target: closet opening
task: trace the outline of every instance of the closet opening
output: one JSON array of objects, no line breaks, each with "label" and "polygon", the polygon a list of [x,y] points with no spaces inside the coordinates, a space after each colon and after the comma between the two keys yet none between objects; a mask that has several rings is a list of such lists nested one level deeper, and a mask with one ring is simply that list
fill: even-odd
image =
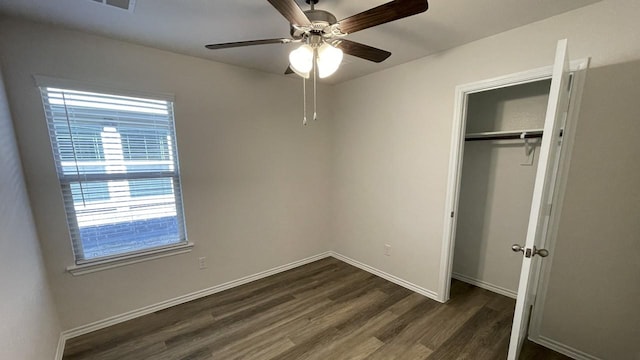
[{"label": "closet opening", "polygon": [[550,78],[536,81],[472,93],[467,96],[465,135],[459,196],[458,200],[452,275],[452,287],[456,289],[456,280],[516,299],[522,261],[522,257],[512,251],[512,244],[522,244],[526,238],[539,153],[551,83]]},{"label": "closet opening", "polygon": [[[552,142],[560,155],[563,133],[562,124],[550,131],[547,123],[553,80],[547,76],[527,81],[481,89],[466,94],[461,122],[460,135],[457,202],[452,227],[451,268],[449,281],[450,289],[449,296],[452,302],[476,306],[491,320],[491,328],[501,347],[511,347],[514,342],[512,328],[516,325],[518,292],[522,290],[523,257],[528,250],[523,247],[530,233],[531,214],[534,208],[536,187],[540,186],[540,170],[550,167],[542,158],[549,159],[549,138],[558,139]],[[528,351],[536,347],[530,340],[520,344]],[[547,155],[543,155],[542,145],[543,135],[547,142]],[[540,268],[532,271],[536,282]],[[509,350],[509,359],[513,360],[516,352]],[[527,338],[528,328],[522,338]]]},{"label": "closet opening", "polygon": [[478,308],[492,320],[491,331],[499,329],[500,346],[508,346],[508,360],[516,360],[523,348],[532,345],[531,341],[560,352],[565,351],[544,340],[539,333],[558,223],[560,218],[580,101],[589,59],[570,61],[567,39],[557,41],[555,58],[552,66],[457,86],[456,90],[446,202],[438,299],[443,302],[451,300],[464,307]]}]

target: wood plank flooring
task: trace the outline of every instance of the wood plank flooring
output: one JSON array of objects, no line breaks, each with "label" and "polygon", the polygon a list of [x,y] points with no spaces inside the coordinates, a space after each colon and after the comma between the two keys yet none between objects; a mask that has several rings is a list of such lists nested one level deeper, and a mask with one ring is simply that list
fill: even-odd
[{"label": "wood plank flooring", "polygon": [[[219,293],[69,340],[66,345],[63,360],[107,360],[152,359],[157,360],[262,359],[365,359],[370,360],[413,359],[505,359],[507,350],[514,305],[513,300],[458,281],[453,281],[451,301],[441,304],[335,259],[327,258],[304,266]],[[533,344],[526,344],[522,359],[569,359],[556,353]]]}]

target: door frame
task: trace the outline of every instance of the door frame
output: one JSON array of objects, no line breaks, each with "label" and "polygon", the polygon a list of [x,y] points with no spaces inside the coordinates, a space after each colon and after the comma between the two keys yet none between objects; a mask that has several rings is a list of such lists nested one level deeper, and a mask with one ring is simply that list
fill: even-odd
[{"label": "door frame", "polygon": [[[468,96],[475,93],[550,79],[552,75],[553,65],[456,86],[455,90],[453,123],[444,217],[444,228],[441,255],[440,273],[438,288],[438,300],[442,302],[448,301],[450,297],[450,284],[452,275],[455,238],[463,162]],[[551,215],[546,245],[551,254],[549,258],[543,263],[539,271],[542,276],[537,276],[537,290],[542,294],[546,293],[546,283],[550,272],[554,243],[566,182],[575,133],[575,129],[586,72],[589,65],[589,58],[570,61],[570,70],[573,74],[571,100],[563,137],[563,146],[558,171],[556,192],[554,194],[554,210]],[[532,335],[538,335],[542,312],[537,310],[543,306],[536,306],[534,310],[531,321],[533,329]]]}]

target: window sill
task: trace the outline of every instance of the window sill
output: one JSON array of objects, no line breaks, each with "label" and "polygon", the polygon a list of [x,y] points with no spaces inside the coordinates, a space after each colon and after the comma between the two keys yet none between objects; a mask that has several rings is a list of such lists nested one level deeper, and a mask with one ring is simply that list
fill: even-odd
[{"label": "window sill", "polygon": [[82,275],[114,268],[156,259],[186,253],[191,251],[194,245],[194,244],[190,242],[181,245],[151,250],[143,253],[126,255],[118,258],[100,260],[93,262],[70,266],[65,269],[74,276]]}]

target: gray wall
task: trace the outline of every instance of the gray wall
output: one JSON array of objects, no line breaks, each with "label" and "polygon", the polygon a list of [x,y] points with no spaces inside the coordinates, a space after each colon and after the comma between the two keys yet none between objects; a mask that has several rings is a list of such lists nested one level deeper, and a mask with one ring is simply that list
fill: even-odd
[{"label": "gray wall", "polygon": [[[530,143],[534,149],[532,162],[527,162],[524,141],[465,141],[453,268],[454,275],[467,278],[513,295],[517,293],[522,257],[511,252],[511,245],[515,243],[524,244],[529,217],[539,151],[539,139],[531,139]],[[468,100],[466,133],[490,131],[542,129],[546,111],[550,82],[547,80],[472,94]]]},{"label": "gray wall", "polygon": [[0,298],[0,337],[2,341],[0,348],[0,359],[18,359],[31,360],[54,359],[59,335],[61,329],[53,298],[50,291],[27,194],[13,129],[11,116],[1,74],[0,75],[0,287],[2,294]]},{"label": "gray wall", "polygon": [[635,360],[640,359],[640,199],[640,104],[640,61],[626,63],[590,69],[588,73],[568,177],[565,196],[547,291],[541,333],[550,339],[571,339],[570,344],[575,348],[604,359]]},{"label": "gray wall", "polygon": [[[454,86],[551,64],[557,39],[568,37],[573,58],[592,56],[592,66],[599,68],[640,59],[640,3],[635,0],[605,0],[595,4],[377,73],[321,90],[323,119],[310,130],[300,127],[299,81],[47,26],[6,19],[0,21],[0,60],[4,63],[20,148],[42,247],[63,325],[66,329],[142,307],[324,251],[330,248],[437,294],[441,261],[447,175],[448,171]],[[188,232],[196,247],[192,253],[128,266],[74,278],[64,271],[73,260],[40,100],[30,75],[35,73],[97,83],[123,89],[174,93]],[[569,226],[570,215],[564,215],[560,234],[549,293],[542,335],[566,346],[614,359],[620,342],[630,343],[637,314],[627,303],[636,299],[637,256],[620,261],[623,247],[632,255],[636,248],[624,241],[638,238],[638,226],[627,217],[637,213],[633,199],[636,182],[627,168],[619,175],[621,158],[629,162],[637,143],[615,137],[600,137],[603,124],[579,125],[576,149],[596,149],[582,159],[584,170],[573,174],[569,186],[579,193],[567,195],[566,203],[576,220]],[[562,250],[562,241],[595,218],[602,222],[599,229],[608,229],[614,247],[598,248],[601,260],[589,252],[574,256],[575,246]],[[606,189],[604,196],[590,194],[592,175],[615,166],[616,189]],[[601,286],[567,304],[558,289],[582,286],[586,288],[595,279]],[[598,324],[586,323],[582,312],[572,313],[570,307],[603,313]],[[553,274],[562,273],[563,257],[566,269],[576,260],[576,269],[594,268],[553,280]],[[197,257],[208,256],[209,270],[197,271]],[[604,207],[595,209],[580,202],[583,198],[599,200]],[[585,135],[596,140],[580,147],[580,136]],[[629,211],[615,219],[603,220],[602,214],[614,214]],[[384,243],[392,244],[391,256],[384,256]],[[594,183],[603,187],[604,175],[596,175]],[[617,96],[616,85],[610,85],[608,96]],[[610,281],[614,273],[626,282]],[[612,150],[620,159],[608,159]],[[617,269],[630,270],[620,275]]]},{"label": "gray wall", "polygon": [[[557,39],[568,38],[571,58],[592,57],[592,67],[640,58],[640,3],[634,0],[604,0],[604,1],[389,69],[334,86],[333,174],[333,202],[334,248],[348,256],[433,291],[437,291],[441,268],[444,216],[449,208],[445,203],[451,139],[455,86],[549,65],[553,62]],[[392,244],[392,256],[384,256],[384,243]]]},{"label": "gray wall", "polygon": [[[437,293],[441,273],[445,271],[441,264],[445,214],[451,209],[445,202],[452,130],[455,86],[552,64],[557,40],[568,37],[570,55],[574,59],[592,57],[591,67],[601,67],[640,59],[640,2],[633,0],[604,0],[598,3],[373,74],[336,85],[335,90],[333,165],[333,203],[334,249],[342,254]],[[554,313],[555,321],[543,325],[543,335],[568,348],[597,350],[605,358],[614,360],[619,339],[630,340],[628,328],[607,328],[610,333],[599,332],[599,327],[580,327],[582,323],[558,310]],[[624,304],[615,297],[615,293],[629,294],[628,285],[615,282],[608,284],[613,292],[604,303],[589,295],[580,299],[589,308],[609,308]],[[601,270],[618,267],[617,261],[608,256],[600,260],[590,254],[587,258],[573,257],[579,262],[588,262]],[[589,286],[591,278],[577,273],[573,279],[561,279],[557,287]],[[635,225],[626,223],[619,231],[638,241],[639,236]],[[384,256],[384,243],[392,244],[392,256]],[[635,187],[623,188],[621,183],[616,191],[626,191],[631,197]],[[631,315],[634,310],[625,303],[622,311]],[[586,206],[575,212],[589,214],[592,210]],[[571,303],[563,305],[565,309],[576,305]],[[613,145],[597,143],[605,148]],[[595,165],[593,171],[601,171]]]},{"label": "gray wall", "polygon": [[[15,126],[39,235],[63,327],[68,329],[140,308],[305,258],[329,250],[325,240],[329,237],[328,213],[329,123],[331,119],[324,86],[320,88],[320,120],[306,127],[302,126],[301,82],[294,78],[272,75],[54,27],[11,19],[0,20],[0,56],[6,68],[6,82],[16,119]],[[54,164],[39,92],[31,77],[37,74],[91,83],[118,89],[174,94],[177,139],[179,150],[186,224],[189,238],[195,245],[192,252],[75,277],[66,272],[65,268],[74,263],[61,195]],[[198,257],[207,257],[208,269],[198,270]]]}]

